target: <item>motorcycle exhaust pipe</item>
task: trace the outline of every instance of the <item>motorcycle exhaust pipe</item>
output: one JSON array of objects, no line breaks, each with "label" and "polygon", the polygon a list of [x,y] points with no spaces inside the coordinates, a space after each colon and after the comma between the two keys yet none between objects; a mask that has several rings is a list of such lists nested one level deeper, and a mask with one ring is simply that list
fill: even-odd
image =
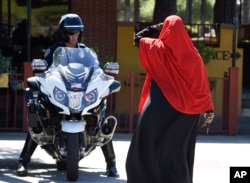
[{"label": "motorcycle exhaust pipe", "polygon": [[102,126],[101,127],[101,131],[100,136],[103,137],[107,137],[112,138],[113,135],[117,125],[117,121],[116,117],[112,116],[109,116],[106,118],[105,119]]}]

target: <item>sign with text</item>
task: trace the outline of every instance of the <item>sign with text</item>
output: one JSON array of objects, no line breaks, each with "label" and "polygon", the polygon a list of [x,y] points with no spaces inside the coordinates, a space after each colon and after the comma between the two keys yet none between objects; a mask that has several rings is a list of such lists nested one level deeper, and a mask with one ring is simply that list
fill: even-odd
[{"label": "sign with text", "polygon": [[[229,51],[223,50],[225,51],[216,51],[214,57],[214,59],[224,61],[230,61],[232,59],[233,53],[232,53]],[[234,55],[236,59],[239,59],[241,57],[240,53],[236,52]]]},{"label": "sign with text", "polygon": [[250,167],[230,167],[230,183],[250,183]]}]

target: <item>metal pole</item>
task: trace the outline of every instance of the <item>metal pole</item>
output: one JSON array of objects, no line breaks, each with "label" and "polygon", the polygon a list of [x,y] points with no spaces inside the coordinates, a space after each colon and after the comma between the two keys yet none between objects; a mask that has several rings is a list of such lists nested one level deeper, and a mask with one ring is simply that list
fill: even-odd
[{"label": "metal pole", "polygon": [[238,17],[237,10],[237,0],[235,0],[234,5],[234,11],[233,26],[233,32],[232,45],[233,43],[232,48],[232,67],[235,67],[236,65],[236,32],[238,19],[237,15]]},{"label": "metal pole", "polygon": [[[3,5],[2,0],[0,0],[0,22],[4,22],[3,21]],[[0,30],[3,30],[3,27],[2,23],[0,23]]]},{"label": "metal pole", "polygon": [[10,0],[8,0],[8,37],[11,37],[11,4]]},{"label": "metal pole", "polygon": [[191,24],[192,22],[192,4],[193,0],[187,0],[186,2],[186,6],[185,19],[185,23],[187,23]]},{"label": "metal pole", "polygon": [[28,18],[27,25],[27,61],[31,61],[31,0],[26,0],[27,6],[27,20]]}]

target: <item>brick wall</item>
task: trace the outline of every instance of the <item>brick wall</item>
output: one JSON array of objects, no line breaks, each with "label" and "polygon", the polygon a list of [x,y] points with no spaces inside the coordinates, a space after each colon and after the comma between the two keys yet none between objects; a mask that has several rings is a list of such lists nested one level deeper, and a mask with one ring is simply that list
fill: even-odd
[{"label": "brick wall", "polygon": [[77,13],[83,20],[84,26],[83,41],[87,46],[92,47],[97,47],[99,50],[99,55],[101,59],[105,56],[112,56],[116,61],[116,41],[117,33],[116,10],[116,0],[72,0],[71,9],[73,13]]}]

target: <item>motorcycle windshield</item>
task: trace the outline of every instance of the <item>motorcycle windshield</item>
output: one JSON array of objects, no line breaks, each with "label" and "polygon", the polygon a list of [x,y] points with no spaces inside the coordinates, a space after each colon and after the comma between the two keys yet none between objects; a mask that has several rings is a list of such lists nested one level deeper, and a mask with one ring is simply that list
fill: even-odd
[{"label": "motorcycle windshield", "polygon": [[82,64],[86,67],[92,67],[90,66],[99,67],[99,62],[96,53],[89,48],[75,48],[63,47],[59,47],[54,51],[53,56],[53,61],[52,65],[55,67],[57,67],[60,65],[64,66],[68,66],[71,63],[75,63]]},{"label": "motorcycle windshield", "polygon": [[91,49],[87,48],[74,48],[62,47],[58,47],[54,52],[53,56],[53,60],[52,67],[57,68],[65,83],[66,88],[70,90],[82,90],[86,89],[86,84],[93,74],[94,70],[98,70],[99,66],[99,62],[97,58],[97,55]]}]

